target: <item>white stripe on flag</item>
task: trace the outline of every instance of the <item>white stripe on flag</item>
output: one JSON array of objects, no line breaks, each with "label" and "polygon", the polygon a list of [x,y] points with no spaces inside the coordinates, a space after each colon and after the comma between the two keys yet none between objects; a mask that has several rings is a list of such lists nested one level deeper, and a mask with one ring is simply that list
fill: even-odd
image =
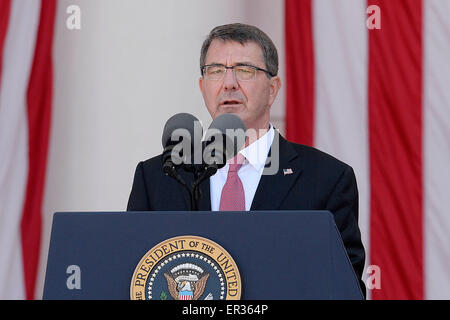
[{"label": "white stripe on flag", "polygon": [[431,1],[424,1],[424,47],[424,175],[425,196],[424,207],[425,293],[425,299],[450,299],[450,275],[449,271],[450,257],[449,241],[450,219],[450,127],[450,45],[449,41],[450,29],[449,15],[450,11],[450,0],[435,0]]},{"label": "white stripe on flag", "polygon": [[370,195],[367,114],[367,61],[368,57],[367,38],[367,30],[365,26],[367,1],[363,0],[348,0],[344,1],[326,0],[314,0],[313,5],[313,21],[316,75],[315,82],[315,146],[345,162],[353,167],[357,179],[359,194],[359,223],[362,236],[362,240],[366,250],[366,265],[368,265],[370,232],[369,223],[369,199]]},{"label": "white stripe on flag", "polygon": [[40,1],[12,0],[8,32],[5,41],[3,57],[3,67],[0,86],[0,153],[1,157],[0,168],[0,299],[23,299],[25,295],[21,242],[20,237],[20,224],[27,181],[28,169],[28,136],[26,94],[28,86],[28,81],[34,53],[36,33],[39,21]]}]

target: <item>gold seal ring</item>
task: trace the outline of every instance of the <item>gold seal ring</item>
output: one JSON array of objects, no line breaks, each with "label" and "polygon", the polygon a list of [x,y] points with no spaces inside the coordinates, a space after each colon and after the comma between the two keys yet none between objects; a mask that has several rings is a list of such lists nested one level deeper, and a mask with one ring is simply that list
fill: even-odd
[{"label": "gold seal ring", "polygon": [[229,253],[217,243],[203,237],[186,235],[174,237],[157,244],[144,255],[137,265],[132,277],[130,289],[130,298],[134,300],[167,299],[182,300],[212,299],[235,300],[241,299],[242,287],[240,273],[235,262]]}]

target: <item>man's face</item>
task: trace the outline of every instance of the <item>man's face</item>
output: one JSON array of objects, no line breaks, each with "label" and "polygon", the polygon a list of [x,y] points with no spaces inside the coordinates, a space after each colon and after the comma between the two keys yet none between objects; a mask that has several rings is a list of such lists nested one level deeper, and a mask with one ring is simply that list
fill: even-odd
[{"label": "man's face", "polygon": [[[244,122],[247,128],[260,129],[265,129],[269,128],[270,108],[274,101],[281,85],[279,77],[268,78],[265,72],[258,71],[254,80],[246,81],[237,80],[232,70],[228,69],[222,80],[211,80],[200,78],[199,83],[202,94],[207,108],[213,119],[220,115],[227,113],[231,113],[240,117]],[[243,45],[238,42],[232,41],[223,41],[215,39],[212,42],[207,52],[205,64],[221,64],[227,66],[234,66],[240,63],[252,65],[263,69],[267,69],[263,59],[263,54],[261,49],[257,43],[253,42],[248,42]]]}]

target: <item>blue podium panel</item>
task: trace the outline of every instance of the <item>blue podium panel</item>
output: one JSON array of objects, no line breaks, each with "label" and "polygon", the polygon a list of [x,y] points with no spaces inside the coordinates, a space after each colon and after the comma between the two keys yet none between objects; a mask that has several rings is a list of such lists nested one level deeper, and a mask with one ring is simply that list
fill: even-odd
[{"label": "blue podium panel", "polygon": [[[327,211],[254,211],[250,212],[86,212],[54,213],[44,290],[44,299],[129,299],[131,282],[135,268],[146,253],[157,244],[172,237],[183,236],[197,236],[209,239],[220,245],[232,256],[238,267],[242,282],[242,299],[254,300],[265,299],[363,299],[358,281],[343,245],[332,215]],[[73,284],[70,278],[74,271],[78,272],[77,283]]]}]

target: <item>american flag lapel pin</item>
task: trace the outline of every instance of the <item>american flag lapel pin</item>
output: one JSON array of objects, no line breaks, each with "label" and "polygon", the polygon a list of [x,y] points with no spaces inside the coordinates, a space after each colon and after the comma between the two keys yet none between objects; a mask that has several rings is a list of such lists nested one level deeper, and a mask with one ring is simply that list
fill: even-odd
[{"label": "american flag lapel pin", "polygon": [[293,174],[293,170],[290,168],[286,168],[288,169],[283,169],[283,173],[284,175],[288,175]]}]

